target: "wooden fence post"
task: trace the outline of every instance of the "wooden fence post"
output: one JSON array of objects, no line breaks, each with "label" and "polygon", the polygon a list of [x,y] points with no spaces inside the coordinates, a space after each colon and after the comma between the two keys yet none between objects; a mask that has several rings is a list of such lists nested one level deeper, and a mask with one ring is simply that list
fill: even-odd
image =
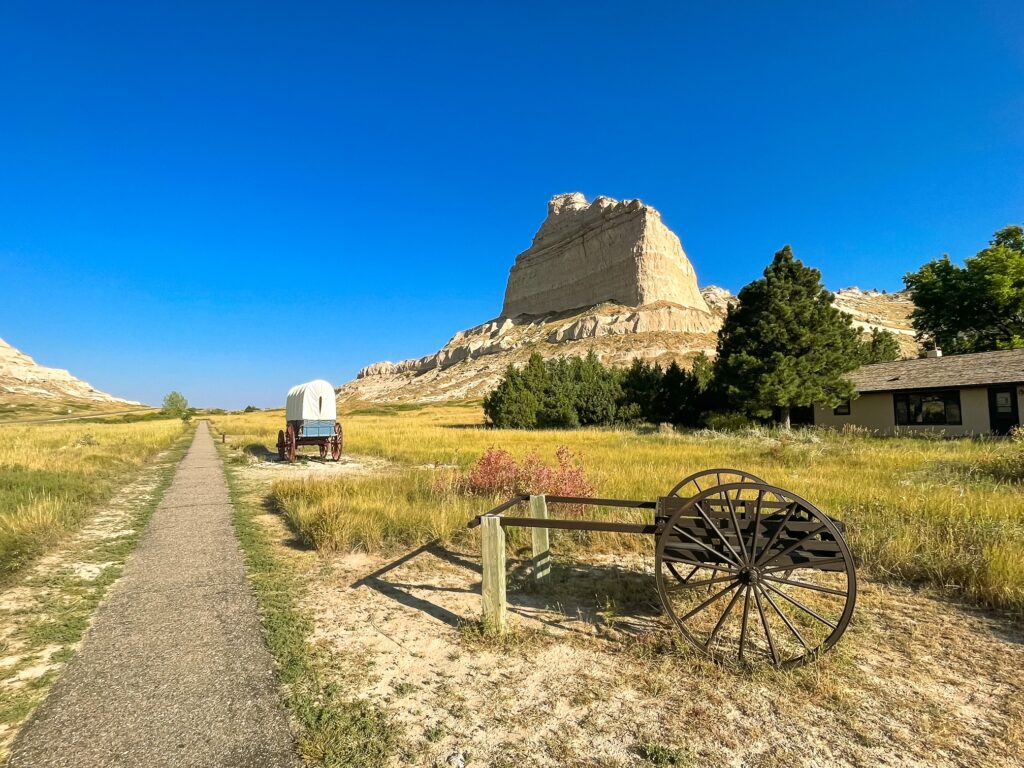
[{"label": "wooden fence post", "polygon": [[482,606],[485,631],[503,634],[507,628],[506,613],[507,606],[506,589],[505,536],[499,516],[494,515],[485,515],[481,519],[482,591]]},{"label": "wooden fence post", "polygon": [[[533,560],[533,575],[535,580],[542,580],[550,574],[549,528],[533,527],[532,532]],[[545,520],[549,518],[545,495],[531,495],[529,501],[531,512],[534,518]]]}]

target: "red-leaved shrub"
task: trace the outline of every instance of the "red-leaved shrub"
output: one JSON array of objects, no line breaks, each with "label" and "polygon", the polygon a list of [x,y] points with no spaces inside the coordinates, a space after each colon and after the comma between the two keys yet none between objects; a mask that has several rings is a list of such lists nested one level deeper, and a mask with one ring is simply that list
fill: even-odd
[{"label": "red-leaved shrub", "polygon": [[557,466],[549,466],[535,453],[531,453],[519,462],[507,451],[491,447],[467,470],[452,477],[440,478],[436,486],[438,490],[460,492],[492,496],[510,496],[520,494],[540,494],[570,496],[593,496],[594,489],[587,477],[581,460],[565,445],[556,450]]}]

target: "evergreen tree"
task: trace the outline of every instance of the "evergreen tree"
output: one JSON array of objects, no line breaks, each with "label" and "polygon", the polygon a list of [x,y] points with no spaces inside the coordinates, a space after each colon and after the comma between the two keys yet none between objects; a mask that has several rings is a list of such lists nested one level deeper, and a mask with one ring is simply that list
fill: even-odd
[{"label": "evergreen tree", "polygon": [[484,398],[484,412],[491,424],[500,428],[533,428],[537,426],[539,412],[541,408],[541,401],[531,389],[526,377],[513,365],[509,365],[502,380],[497,387]]},{"label": "evergreen tree", "polygon": [[862,340],[860,360],[861,364],[867,364],[897,360],[901,358],[901,352],[895,335],[891,332],[875,328],[867,339]]},{"label": "evergreen tree", "polygon": [[[528,365],[533,364],[538,370],[530,376],[538,384],[543,381],[543,390],[538,393],[542,404],[536,425],[543,428],[573,428],[581,425],[577,409],[578,391],[577,376],[571,363],[563,358],[556,358],[545,362],[539,355],[535,354]],[[539,372],[541,365],[544,369],[546,374],[543,378]]]},{"label": "evergreen tree", "polygon": [[617,409],[617,403],[621,395],[621,388],[618,375],[614,369],[602,366],[595,353],[591,350],[585,358],[574,358],[572,365],[574,381],[575,408],[579,425],[608,425],[615,422]]},{"label": "evergreen tree", "polygon": [[718,355],[714,367],[715,382],[731,406],[761,417],[770,417],[776,409],[781,423],[788,427],[791,407],[818,404],[831,406],[854,395],[854,389],[846,374],[858,365],[861,343],[849,317],[832,307],[833,296],[820,284],[820,271],[805,266],[794,257],[790,246],[778,251],[761,278],[740,290],[737,303],[729,309],[718,339]]},{"label": "evergreen tree", "polygon": [[652,423],[657,423],[656,403],[664,375],[662,368],[658,363],[652,365],[636,357],[623,375],[621,385],[622,392],[619,409],[621,414],[635,414],[640,418]]}]

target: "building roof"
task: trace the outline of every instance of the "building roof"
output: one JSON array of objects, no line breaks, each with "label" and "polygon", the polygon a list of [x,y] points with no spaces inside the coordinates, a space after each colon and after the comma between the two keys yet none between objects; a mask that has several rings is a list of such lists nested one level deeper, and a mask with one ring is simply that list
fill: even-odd
[{"label": "building roof", "polygon": [[1024,349],[997,351],[895,361],[866,365],[853,372],[850,377],[859,393],[919,389],[980,386],[999,384],[1024,383]]}]

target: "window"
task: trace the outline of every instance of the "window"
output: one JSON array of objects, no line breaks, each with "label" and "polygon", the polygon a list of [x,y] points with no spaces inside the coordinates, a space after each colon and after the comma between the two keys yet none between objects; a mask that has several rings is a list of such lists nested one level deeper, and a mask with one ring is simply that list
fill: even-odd
[{"label": "window", "polygon": [[839,403],[833,410],[833,414],[839,416],[851,415],[851,403],[849,399]]},{"label": "window", "polygon": [[960,425],[962,422],[959,389],[934,392],[911,392],[894,394],[895,421],[896,425]]}]

